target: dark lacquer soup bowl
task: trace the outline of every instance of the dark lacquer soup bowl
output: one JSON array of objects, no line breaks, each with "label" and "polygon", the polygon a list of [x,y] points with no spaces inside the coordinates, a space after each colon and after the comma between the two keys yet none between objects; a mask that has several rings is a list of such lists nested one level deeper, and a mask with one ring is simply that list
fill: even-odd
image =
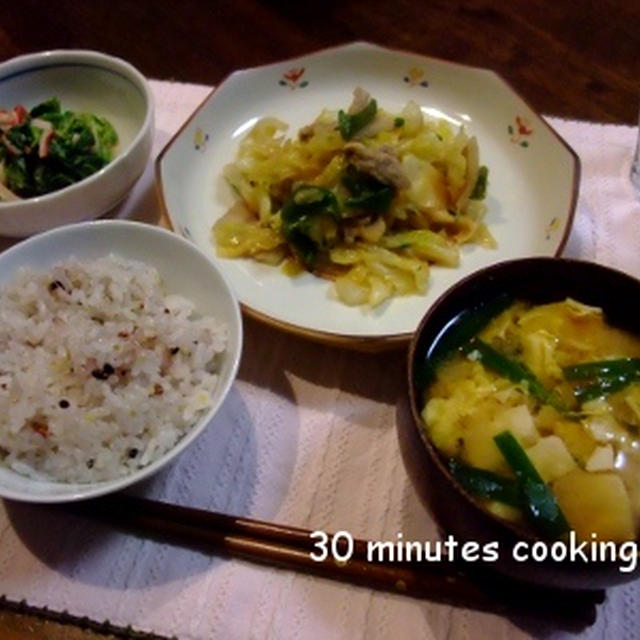
[{"label": "dark lacquer soup bowl", "polygon": [[504,262],[474,273],[443,294],[425,315],[411,343],[408,360],[408,392],[398,404],[398,434],[403,460],[417,493],[444,532],[460,543],[477,542],[480,551],[472,556],[488,568],[528,582],[561,588],[584,589],[601,588],[635,579],[640,571],[637,545],[640,496],[640,282],[626,274],[593,263],[557,258],[531,258]]}]

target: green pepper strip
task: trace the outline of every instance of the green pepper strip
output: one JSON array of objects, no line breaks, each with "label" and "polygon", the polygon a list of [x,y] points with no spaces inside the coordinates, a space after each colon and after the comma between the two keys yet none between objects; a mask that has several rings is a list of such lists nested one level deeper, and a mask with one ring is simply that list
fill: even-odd
[{"label": "green pepper strip", "polygon": [[348,114],[341,109],[338,113],[338,124],[340,132],[344,140],[350,140],[356,133],[362,129],[374,119],[377,112],[377,104],[375,99],[371,99],[367,105],[360,111],[353,114]]},{"label": "green pepper strip", "polygon": [[351,194],[344,202],[344,206],[349,209],[353,209],[365,213],[383,213],[388,210],[395,194],[394,187],[382,182],[370,174],[357,170],[353,165],[349,165],[345,173],[342,178],[343,185],[348,189]]},{"label": "green pepper strip", "polygon": [[493,437],[495,442],[507,462],[511,467],[521,483],[521,487],[525,500],[524,508],[536,532],[546,537],[556,538],[569,531],[569,526],[553,494],[541,477],[525,451],[510,431],[505,431]]},{"label": "green pepper strip", "polygon": [[382,185],[378,190],[364,191],[357,196],[350,197],[345,200],[345,207],[373,213],[385,213],[389,208],[393,199],[395,192],[393,188],[387,185]]},{"label": "green pepper strip", "polygon": [[488,167],[482,165],[479,170],[477,179],[472,191],[469,197],[473,200],[481,200],[485,198],[487,189],[488,181]]},{"label": "green pepper strip", "polygon": [[522,363],[510,359],[477,337],[475,337],[461,347],[463,353],[468,354],[475,353],[482,364],[493,371],[517,384],[522,384],[528,391],[532,395],[544,404],[548,404],[562,412],[566,412],[567,408],[560,397],[554,392],[548,389],[540,382],[532,371]]},{"label": "green pepper strip", "polygon": [[469,492],[484,498],[490,499],[516,507],[522,507],[522,501],[517,481],[497,474],[490,471],[466,465],[455,459],[449,459],[449,467],[456,480]]},{"label": "green pepper strip", "polygon": [[295,190],[290,198],[283,207],[281,214],[283,234],[299,258],[307,268],[313,269],[316,263],[319,249],[319,243],[312,233],[313,219],[319,216],[329,216],[337,221],[340,217],[339,206],[336,197],[330,190],[312,185],[302,185]]}]

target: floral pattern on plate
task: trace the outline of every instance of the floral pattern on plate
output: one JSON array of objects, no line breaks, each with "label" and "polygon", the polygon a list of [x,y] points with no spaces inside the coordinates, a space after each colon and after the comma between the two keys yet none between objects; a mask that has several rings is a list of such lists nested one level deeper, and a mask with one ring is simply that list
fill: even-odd
[{"label": "floral pattern on plate", "polygon": [[429,82],[426,78],[426,74],[423,68],[419,67],[411,67],[403,77],[403,81],[411,87],[421,86],[425,88],[429,86]]},{"label": "floral pattern on plate", "polygon": [[304,75],[306,71],[305,67],[294,67],[283,73],[278,83],[282,86],[288,87],[292,90],[299,88],[305,88],[309,84],[308,80],[304,79]]},{"label": "floral pattern on plate", "polygon": [[204,132],[199,126],[194,133],[193,142],[195,150],[200,152],[204,152],[206,148],[207,144],[209,140],[209,134]]},{"label": "floral pattern on plate", "polygon": [[556,216],[554,216],[547,225],[545,229],[545,234],[546,232],[545,239],[550,240],[553,234],[560,229],[561,224],[560,223],[560,219]]},{"label": "floral pattern on plate", "polygon": [[509,124],[507,130],[510,136],[510,141],[526,149],[529,145],[529,138],[533,135],[534,131],[528,120],[521,116],[517,115],[514,120],[514,124]]}]

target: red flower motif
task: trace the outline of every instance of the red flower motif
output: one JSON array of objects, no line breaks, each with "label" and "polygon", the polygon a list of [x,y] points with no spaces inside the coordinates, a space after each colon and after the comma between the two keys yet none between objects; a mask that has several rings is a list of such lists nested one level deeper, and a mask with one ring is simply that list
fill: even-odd
[{"label": "red flower motif", "polygon": [[521,135],[530,135],[533,133],[533,129],[529,126],[529,122],[519,116],[515,117],[518,133]]},{"label": "red flower motif", "polygon": [[284,74],[284,78],[295,84],[301,78],[305,71],[304,67],[300,68],[295,68],[291,69],[286,73]]},{"label": "red flower motif", "polygon": [[525,148],[529,146],[529,142],[526,138],[533,134],[534,130],[526,119],[516,114],[514,121],[515,127],[513,124],[509,124],[507,128],[511,142]]}]

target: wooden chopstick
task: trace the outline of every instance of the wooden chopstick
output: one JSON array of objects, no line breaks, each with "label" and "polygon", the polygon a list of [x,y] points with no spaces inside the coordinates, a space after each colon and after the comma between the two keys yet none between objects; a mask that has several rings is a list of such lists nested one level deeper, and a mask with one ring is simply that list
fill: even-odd
[{"label": "wooden chopstick", "polygon": [[[212,552],[381,590],[442,603],[505,615],[543,617],[566,629],[579,630],[593,624],[596,618],[596,605],[604,601],[604,591],[571,591],[537,587],[514,582],[491,573],[470,572],[447,560],[412,563],[368,562],[367,557],[368,542],[354,539],[353,553],[347,562],[339,562],[329,558],[319,563],[311,558],[311,553],[319,551],[310,530],[223,514],[120,494],[115,494],[94,500],[68,504],[57,508],[156,540],[189,547],[208,553]],[[337,548],[344,551],[343,539],[337,541]]]}]

